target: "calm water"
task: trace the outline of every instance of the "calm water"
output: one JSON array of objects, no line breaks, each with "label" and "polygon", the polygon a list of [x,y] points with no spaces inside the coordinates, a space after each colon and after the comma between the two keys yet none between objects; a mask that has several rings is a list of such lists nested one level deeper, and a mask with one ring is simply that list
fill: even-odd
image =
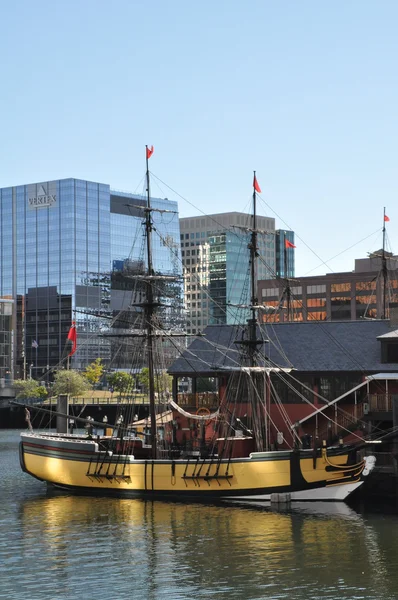
[{"label": "calm water", "polygon": [[398,515],[371,514],[361,515],[344,505],[325,505],[334,514],[324,514],[325,506],[305,506],[286,512],[242,506],[207,506],[133,500],[98,499],[47,494],[45,485],[21,473],[18,460],[18,431],[0,431],[0,599],[67,599],[78,598],[97,599],[130,598],[179,600],[184,599],[334,599],[398,599]]}]

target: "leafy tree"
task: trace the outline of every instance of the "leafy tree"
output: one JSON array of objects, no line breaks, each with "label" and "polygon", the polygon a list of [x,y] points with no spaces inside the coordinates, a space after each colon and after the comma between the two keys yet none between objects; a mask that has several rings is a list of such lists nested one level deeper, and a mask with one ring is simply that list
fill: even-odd
[{"label": "leafy tree", "polygon": [[86,368],[84,374],[85,378],[89,381],[91,385],[97,384],[100,380],[103,374],[104,366],[101,358],[97,358],[94,362],[90,363]]},{"label": "leafy tree", "polygon": [[39,397],[43,399],[43,401],[46,397],[47,399],[48,393],[47,389],[43,386],[39,385],[38,388]]},{"label": "leafy tree", "polygon": [[124,393],[129,391],[133,388],[134,384],[134,379],[132,375],[122,371],[120,372],[113,372],[107,376],[108,385],[115,391],[120,393]]},{"label": "leafy tree", "polygon": [[52,393],[55,397],[61,394],[69,394],[73,396],[79,396],[92,387],[84,375],[74,370],[58,370],[54,377],[54,383],[52,389]]},{"label": "leafy tree", "polygon": [[[172,378],[166,371],[162,371],[155,374],[155,391],[161,393],[167,391],[171,391],[172,385]],[[149,386],[149,368],[143,368],[138,376],[138,380],[141,386],[148,392]]]},{"label": "leafy tree", "polygon": [[14,380],[14,385],[16,392],[16,399],[39,398],[45,398],[47,395],[47,391],[44,387],[39,385],[37,381],[33,379],[21,380],[21,379]]}]

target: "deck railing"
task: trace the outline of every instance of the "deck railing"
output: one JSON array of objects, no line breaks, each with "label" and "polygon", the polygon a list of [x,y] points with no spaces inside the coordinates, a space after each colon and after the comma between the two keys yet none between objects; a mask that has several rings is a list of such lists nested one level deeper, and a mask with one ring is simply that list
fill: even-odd
[{"label": "deck railing", "polygon": [[327,440],[331,437],[334,438],[339,435],[343,437],[347,435],[348,433],[353,431],[360,426],[360,422],[364,415],[364,404],[361,402],[352,407],[352,412],[339,408],[336,414],[329,415],[332,420],[322,424],[319,428],[318,434],[318,438]]},{"label": "deck railing", "polygon": [[217,393],[209,392],[204,392],[200,393],[179,393],[178,396],[177,401],[179,405],[184,408],[188,408],[198,410],[202,408],[206,408],[210,410],[214,409],[218,407],[219,398]]},{"label": "deck railing", "polygon": [[397,395],[387,394],[369,394],[369,412],[392,412],[393,399]]}]

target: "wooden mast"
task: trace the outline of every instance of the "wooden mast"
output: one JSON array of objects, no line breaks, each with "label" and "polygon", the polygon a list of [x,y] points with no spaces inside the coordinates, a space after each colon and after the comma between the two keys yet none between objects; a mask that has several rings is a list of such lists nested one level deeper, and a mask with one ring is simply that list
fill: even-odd
[{"label": "wooden mast", "polygon": [[257,339],[257,308],[258,303],[257,292],[257,258],[258,254],[257,241],[257,227],[256,204],[256,186],[257,182],[256,177],[256,171],[254,171],[253,188],[253,212],[252,219],[253,223],[251,237],[251,241],[249,246],[250,250],[251,280],[251,317],[249,320],[249,366],[255,366],[255,357],[258,340]]},{"label": "wooden mast", "polygon": [[243,335],[241,340],[236,340],[236,343],[246,347],[245,353],[249,367],[256,366],[257,361],[256,357],[257,353],[257,347],[263,344],[263,340],[257,339],[257,312],[258,308],[257,285],[257,260],[258,256],[257,235],[256,197],[256,192],[261,192],[256,179],[256,173],[254,170],[253,189],[253,207],[251,235],[250,240],[248,245],[251,282],[250,291],[250,311],[251,315],[247,322],[246,335]]},{"label": "wooden mast", "polygon": [[[155,383],[153,342],[154,340],[153,329],[154,297],[153,293],[152,280],[148,279],[146,289],[145,315],[147,336],[148,369],[149,381],[149,397],[150,409],[152,458],[156,458],[157,454],[157,437],[155,400]],[[152,222],[152,214],[150,192],[149,159],[151,152],[146,144],[146,154],[147,206],[145,210],[145,226],[147,249],[147,273],[149,278],[154,275],[152,259],[152,242],[151,237],[153,225]]]},{"label": "wooden mast", "polygon": [[387,319],[387,297],[386,293],[387,285],[387,264],[385,250],[385,246],[386,224],[386,217],[385,208],[384,206],[383,219],[383,237],[382,260],[382,264],[383,286],[383,306],[382,319]]},{"label": "wooden mast", "polygon": [[285,287],[283,292],[286,296],[287,320],[289,323],[292,319],[291,308],[291,294],[290,281],[288,275],[288,271],[287,248],[287,242],[286,233],[285,231],[283,243],[284,259],[284,269]]},{"label": "wooden mast", "polygon": [[[257,357],[257,353],[258,347],[262,345],[263,341],[257,337],[257,313],[259,304],[257,290],[257,260],[259,256],[257,234],[257,192],[261,192],[256,177],[256,171],[254,171],[253,184],[253,208],[251,241],[249,245],[250,253],[251,277],[251,317],[248,322],[249,328],[249,339],[248,343],[249,359],[249,367],[257,366],[258,362]],[[259,450],[268,450],[269,445],[268,432],[267,395],[267,390],[269,383],[269,373],[263,381],[264,385],[264,410],[263,414],[264,420],[263,426],[260,426],[261,433],[259,438],[256,441]],[[253,372],[251,376],[255,385],[255,380],[256,376]],[[260,413],[261,409],[259,405]]]}]

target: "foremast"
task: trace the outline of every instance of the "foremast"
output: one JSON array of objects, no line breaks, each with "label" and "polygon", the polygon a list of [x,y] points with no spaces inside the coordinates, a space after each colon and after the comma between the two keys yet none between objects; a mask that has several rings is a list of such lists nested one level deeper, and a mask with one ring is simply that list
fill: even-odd
[{"label": "foremast", "polygon": [[150,410],[152,458],[157,458],[157,437],[156,418],[155,395],[154,345],[154,326],[153,319],[155,307],[152,278],[154,274],[152,255],[152,231],[153,227],[150,188],[149,159],[153,151],[153,147],[150,149],[146,144],[146,176],[147,206],[145,210],[145,228],[147,252],[147,269],[148,279],[146,283],[146,299],[144,312],[145,318],[147,337],[148,370],[149,382],[149,398]]}]

